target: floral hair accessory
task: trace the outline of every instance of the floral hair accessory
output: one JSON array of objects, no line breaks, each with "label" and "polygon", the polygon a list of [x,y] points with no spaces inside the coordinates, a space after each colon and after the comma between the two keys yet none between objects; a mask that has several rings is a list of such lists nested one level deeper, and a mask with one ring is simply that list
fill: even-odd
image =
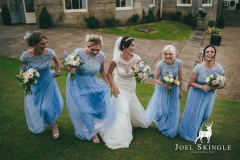
[{"label": "floral hair accessory", "polygon": [[31,36],[30,32],[28,31],[27,31],[24,37],[24,40],[28,41]]},{"label": "floral hair accessory", "polygon": [[88,42],[91,36],[87,34],[85,40],[87,42]]},{"label": "floral hair accessory", "polygon": [[127,41],[134,38],[130,37],[125,40],[126,41]]}]

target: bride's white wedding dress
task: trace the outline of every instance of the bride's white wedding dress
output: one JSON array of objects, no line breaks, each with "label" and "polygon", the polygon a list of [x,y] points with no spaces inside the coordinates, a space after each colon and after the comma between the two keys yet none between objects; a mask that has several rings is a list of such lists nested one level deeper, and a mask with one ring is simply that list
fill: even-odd
[{"label": "bride's white wedding dress", "polygon": [[112,101],[117,111],[117,117],[115,122],[111,128],[105,132],[100,133],[103,140],[108,147],[113,149],[122,148],[128,148],[133,138],[132,133],[132,127],[138,127],[147,128],[148,126],[144,118],[145,110],[140,103],[137,97],[135,92],[136,86],[136,82],[133,76],[133,72],[131,68],[140,60],[139,56],[133,53],[133,56],[129,62],[125,62],[120,56],[113,58],[116,64],[116,70],[114,76],[114,82],[118,88],[120,93],[118,97],[112,96]]}]

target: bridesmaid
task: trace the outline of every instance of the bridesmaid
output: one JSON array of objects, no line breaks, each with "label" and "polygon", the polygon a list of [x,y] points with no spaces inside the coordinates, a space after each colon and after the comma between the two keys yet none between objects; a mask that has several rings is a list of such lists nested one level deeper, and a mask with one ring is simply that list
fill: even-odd
[{"label": "bridesmaid", "polygon": [[[57,118],[61,115],[63,107],[63,102],[62,97],[59,90],[56,82],[54,78],[59,77],[61,73],[60,68],[60,64],[58,59],[53,50],[47,48],[47,37],[40,31],[35,31],[30,34],[25,34],[25,40],[27,40],[28,45],[33,48],[26,51],[22,53],[20,60],[24,66],[30,66],[34,68],[39,72],[40,76],[36,84],[31,86],[33,95],[29,95],[25,96],[24,101],[25,112],[27,124],[30,131],[34,133],[39,133],[43,132],[46,126],[51,126],[52,130],[53,138],[55,139],[59,137],[59,132],[56,123]],[[50,63],[53,59],[56,69],[56,73],[52,73],[50,69]]]},{"label": "bridesmaid", "polygon": [[[104,53],[100,50],[103,44],[101,36],[97,35],[87,35],[85,40],[86,42],[86,48],[78,48],[74,51],[80,58],[82,60],[83,64],[76,69],[65,66],[65,68],[69,73],[67,78],[66,89],[66,99],[68,111],[73,124],[75,129],[75,135],[80,139],[93,140],[94,143],[99,143],[99,139],[97,133],[101,131],[104,132],[110,126],[114,123],[116,116],[115,108],[113,106],[110,99],[110,90],[109,88],[110,84],[108,80],[107,75],[104,69],[104,61],[105,57]],[[76,79],[72,81],[70,79],[70,73],[75,73]],[[97,77],[98,72],[102,75],[103,80]]]},{"label": "bridesmaid", "polygon": [[[215,72],[223,76],[224,72],[224,71],[222,67],[219,63],[215,62],[216,50],[214,46],[209,45],[204,48],[203,53],[203,60],[201,64],[197,64],[193,70],[193,71],[190,77],[190,89],[189,91],[185,109],[183,115],[179,128],[179,131],[180,137],[186,140],[194,142],[196,141],[198,132],[202,130],[202,127],[204,123],[209,117],[211,114],[216,94],[216,87],[210,87],[210,86],[206,84],[205,80],[207,75]],[[215,90],[212,92],[208,91],[210,90]]]},{"label": "bridesmaid", "polygon": [[[176,56],[176,52],[175,47],[171,45],[164,46],[162,58],[163,56],[163,58],[156,66],[155,72],[155,76],[154,80],[156,84],[155,86],[155,90],[149,103],[146,111],[146,115],[149,120],[149,123],[155,122],[157,127],[160,132],[166,136],[171,136],[169,137],[174,138],[176,136],[178,127],[180,111],[180,100],[182,97],[182,66],[183,64],[181,60],[175,58]],[[180,83],[179,87],[175,85],[173,86],[167,84],[161,83],[161,79],[169,73],[174,75],[178,75],[178,76]],[[168,95],[166,92],[167,89],[172,89],[172,94]]]}]

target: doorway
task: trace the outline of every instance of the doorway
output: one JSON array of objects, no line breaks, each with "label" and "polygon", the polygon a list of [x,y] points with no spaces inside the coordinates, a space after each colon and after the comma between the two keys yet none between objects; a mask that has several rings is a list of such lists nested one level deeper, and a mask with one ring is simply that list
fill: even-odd
[{"label": "doorway", "polygon": [[34,0],[22,0],[23,4],[24,11],[26,24],[32,23],[36,23],[36,16],[34,6]]}]

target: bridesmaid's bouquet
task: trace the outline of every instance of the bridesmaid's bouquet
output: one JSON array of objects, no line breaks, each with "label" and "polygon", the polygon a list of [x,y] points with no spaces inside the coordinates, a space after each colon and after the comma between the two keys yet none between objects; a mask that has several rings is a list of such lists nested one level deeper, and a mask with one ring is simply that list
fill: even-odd
[{"label": "bridesmaid's bouquet", "polygon": [[[206,78],[205,82],[210,86],[215,86],[219,89],[221,89],[225,88],[226,84],[225,86],[225,75],[221,75],[215,72],[214,73],[207,75]],[[209,91],[214,92],[214,90],[212,89]]]},{"label": "bridesmaid's bouquet", "polygon": [[150,77],[154,78],[154,74],[153,74],[150,66],[148,66],[146,61],[142,61],[138,64],[137,64],[133,67],[132,68],[134,74],[135,80],[139,83],[140,81],[144,81]]},{"label": "bridesmaid's bouquet", "polygon": [[[83,64],[79,56],[74,52],[70,52],[64,51],[64,55],[63,64],[64,66],[68,66],[72,68],[76,68],[80,66],[82,64]],[[75,73],[71,73],[70,78],[70,79],[72,82],[75,78],[76,80],[76,76]]]},{"label": "bridesmaid's bouquet", "polygon": [[16,78],[19,82],[19,85],[22,85],[25,90],[25,96],[28,95],[32,95],[31,85],[36,84],[37,82],[37,80],[40,76],[39,72],[36,69],[28,67],[27,65],[23,65],[20,69],[20,71],[19,75],[16,75],[15,80]]},{"label": "bridesmaid's bouquet", "polygon": [[[178,86],[180,85],[180,82],[178,78],[178,74],[175,73],[173,74],[168,73],[168,74],[161,79],[161,82],[165,84],[167,84],[173,86],[175,85]],[[172,92],[172,88],[168,88],[166,92],[168,94],[166,95],[170,95],[174,92]]]}]

